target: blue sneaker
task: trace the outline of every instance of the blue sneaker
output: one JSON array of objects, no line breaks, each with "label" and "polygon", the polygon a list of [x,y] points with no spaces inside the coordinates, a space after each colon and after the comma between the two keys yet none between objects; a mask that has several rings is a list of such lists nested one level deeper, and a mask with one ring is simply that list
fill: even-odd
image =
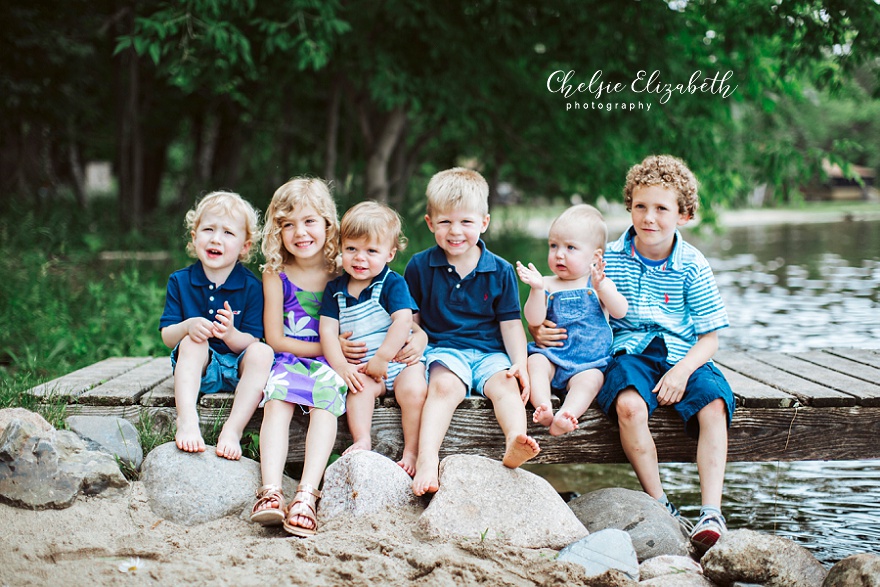
[{"label": "blue sneaker", "polygon": [[726,522],[723,516],[715,513],[710,513],[700,517],[700,518],[690,533],[690,541],[695,548],[701,555],[711,548],[723,534],[727,532]]},{"label": "blue sneaker", "polygon": [[678,522],[684,534],[689,537],[695,526],[688,519],[681,515],[681,514],[677,507],[671,502],[667,502],[665,506],[667,510]]}]

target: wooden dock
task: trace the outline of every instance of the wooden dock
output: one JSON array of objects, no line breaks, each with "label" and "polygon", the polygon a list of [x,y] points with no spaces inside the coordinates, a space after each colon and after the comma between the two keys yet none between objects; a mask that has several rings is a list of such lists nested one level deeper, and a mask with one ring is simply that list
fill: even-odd
[{"label": "wooden dock", "polygon": [[[714,360],[728,379],[736,396],[737,406],[729,436],[729,461],[766,461],[880,459],[880,350],[867,350],[834,348],[797,353],[720,351]],[[134,357],[108,359],[31,389],[30,393],[45,398],[64,398],[69,415],[116,415],[137,423],[143,414],[151,415],[156,423],[171,423],[174,419],[174,401],[169,358]],[[581,418],[579,430],[562,437],[551,437],[544,428],[529,424],[529,431],[540,443],[542,451],[534,463],[596,463],[627,462],[620,446],[617,428],[597,409],[591,409]],[[496,459],[502,456],[504,442],[489,401],[479,398],[465,400],[455,414],[440,455],[474,454]],[[694,462],[697,443],[684,434],[682,423],[673,409],[660,408],[652,419],[652,429],[661,462]],[[373,422],[373,449],[396,460],[403,449],[399,410],[393,399],[382,399],[376,409]],[[228,413],[232,395],[218,394],[200,399],[200,416],[204,430],[222,421]],[[302,462],[307,416],[297,412],[291,425],[289,462]],[[344,416],[340,421],[336,450],[340,452],[351,442]],[[262,410],[258,410],[248,427],[259,431]]]}]

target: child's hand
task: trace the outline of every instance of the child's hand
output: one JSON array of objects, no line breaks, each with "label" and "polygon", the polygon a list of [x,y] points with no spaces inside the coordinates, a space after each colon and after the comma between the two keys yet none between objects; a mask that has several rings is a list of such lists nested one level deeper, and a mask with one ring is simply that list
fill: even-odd
[{"label": "child's hand", "polygon": [[682,399],[686,389],[686,385],[690,375],[679,364],[671,368],[658,382],[652,391],[658,394],[658,403],[661,405],[669,405],[677,403]]},{"label": "child's hand", "polygon": [[556,323],[546,319],[542,324],[534,327],[529,324],[528,329],[534,341],[539,348],[561,347],[565,344],[564,342],[567,338],[566,329],[557,327]]},{"label": "child's hand", "polygon": [[520,395],[524,405],[526,404],[530,396],[530,385],[529,376],[527,370],[515,362],[507,371],[507,377],[515,377],[518,381],[521,391]]},{"label": "child's hand", "polygon": [[404,345],[393,359],[393,361],[406,364],[407,366],[416,364],[420,361],[426,346],[427,339],[423,331],[419,330],[420,336],[417,336],[416,333],[411,333]]},{"label": "child's hand", "polygon": [[354,393],[360,393],[364,388],[364,381],[360,380],[362,376],[359,372],[359,366],[348,363],[341,369],[337,370],[338,375],[343,379],[348,387],[349,392]]},{"label": "child's hand", "polygon": [[350,339],[354,332],[350,331],[340,334],[338,338],[343,354],[350,364],[359,364],[366,355],[367,354],[366,343],[361,341],[353,342]]},{"label": "child's hand", "polygon": [[365,364],[358,365],[358,371],[370,377],[376,381],[381,382],[387,378],[388,374],[388,362],[374,356]]},{"label": "child's hand", "polygon": [[234,325],[234,314],[227,300],[224,304],[224,308],[217,311],[214,322],[212,326],[213,336],[221,340],[234,334],[237,330]]},{"label": "child's hand", "polygon": [[529,263],[528,267],[524,266],[521,262],[517,261],[516,264],[516,270],[521,281],[534,289],[543,289],[544,287],[543,277],[533,264]]},{"label": "child's hand", "polygon": [[605,268],[606,266],[601,249],[597,249],[594,253],[591,266],[591,281],[593,289],[598,290],[605,278]]},{"label": "child's hand", "polygon": [[210,321],[202,317],[195,317],[186,321],[186,333],[194,342],[201,343],[206,341],[213,336],[213,326]]}]

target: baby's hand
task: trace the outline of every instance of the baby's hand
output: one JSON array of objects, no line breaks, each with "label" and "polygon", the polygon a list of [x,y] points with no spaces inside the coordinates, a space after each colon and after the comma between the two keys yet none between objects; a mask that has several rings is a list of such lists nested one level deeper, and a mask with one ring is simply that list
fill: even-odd
[{"label": "baby's hand", "polygon": [[226,302],[225,301],[223,309],[218,310],[212,327],[213,331],[213,336],[219,339],[223,339],[235,333],[236,329],[234,325],[234,317],[233,312],[227,300]]},{"label": "baby's hand", "polygon": [[376,355],[366,363],[358,366],[358,371],[370,377],[376,381],[380,382],[386,379],[388,375],[388,362],[378,358]]},{"label": "baby's hand", "polygon": [[521,281],[534,289],[544,289],[544,284],[543,277],[533,264],[529,263],[528,267],[524,266],[521,262],[517,261],[516,264],[516,270]]},{"label": "baby's hand", "polygon": [[606,264],[604,260],[602,250],[598,248],[594,253],[591,266],[591,280],[593,289],[598,289],[605,278],[605,270]]},{"label": "baby's hand", "polygon": [[367,351],[365,342],[361,341],[353,342],[350,339],[354,332],[351,331],[340,334],[338,338],[343,354],[348,361],[353,364],[359,364],[366,355]]},{"label": "baby's hand", "polygon": [[213,326],[210,321],[202,317],[196,317],[188,320],[186,324],[186,333],[194,342],[201,343],[206,341],[213,336]]}]

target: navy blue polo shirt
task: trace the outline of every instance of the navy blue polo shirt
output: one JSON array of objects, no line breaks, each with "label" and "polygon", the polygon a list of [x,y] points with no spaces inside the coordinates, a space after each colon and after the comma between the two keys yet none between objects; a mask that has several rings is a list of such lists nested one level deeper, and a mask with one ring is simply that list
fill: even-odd
[{"label": "navy blue polo shirt", "polygon": [[[263,338],[263,310],[264,302],[261,281],[247,268],[238,261],[223,285],[216,285],[209,280],[204,271],[201,262],[197,262],[170,275],[167,287],[165,307],[159,325],[159,329],[174,325],[193,317],[203,317],[211,321],[215,321],[216,311],[224,308],[224,302],[228,302],[234,313],[233,321],[236,328],[259,339]],[[211,338],[208,343],[215,352],[226,354],[233,353],[221,339]]]},{"label": "navy blue polo shirt", "polygon": [[486,249],[484,242],[480,239],[481,256],[475,269],[462,279],[447,260],[445,252],[437,245],[413,256],[405,270],[404,276],[413,297],[420,309],[420,324],[427,333],[430,345],[466,350],[470,349],[485,352],[506,352],[501,335],[499,322],[520,319],[519,292],[515,270],[510,263]]},{"label": "navy blue polo shirt", "polygon": [[323,294],[320,315],[339,320],[339,306],[335,294],[341,291],[345,292],[347,308],[354,306],[370,299],[374,287],[380,282],[385,279],[379,298],[379,303],[386,312],[390,315],[399,310],[408,309],[418,313],[418,307],[414,301],[402,276],[392,270],[386,265],[382,272],[371,280],[370,284],[359,295],[357,299],[348,294],[349,274],[345,273],[327,283]]}]

